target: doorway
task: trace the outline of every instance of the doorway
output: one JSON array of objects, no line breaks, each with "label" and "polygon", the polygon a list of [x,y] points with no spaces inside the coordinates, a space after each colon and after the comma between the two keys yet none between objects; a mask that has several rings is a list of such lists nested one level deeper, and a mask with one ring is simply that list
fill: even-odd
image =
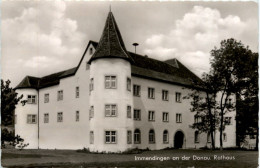
[{"label": "doorway", "polygon": [[174,148],[179,149],[179,148],[183,148],[184,136],[183,132],[182,131],[178,131],[175,133],[174,140]]}]

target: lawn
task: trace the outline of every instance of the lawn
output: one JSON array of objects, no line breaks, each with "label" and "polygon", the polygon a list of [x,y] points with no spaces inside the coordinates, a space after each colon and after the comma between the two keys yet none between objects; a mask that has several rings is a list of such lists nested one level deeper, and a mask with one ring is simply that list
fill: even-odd
[{"label": "lawn", "polygon": [[[77,168],[102,167],[158,167],[166,168],[169,167],[188,168],[186,167],[195,168],[201,167],[232,168],[254,168],[258,167],[258,151],[252,151],[226,150],[221,151],[199,150],[169,150],[147,151],[140,154],[102,154],[80,153],[74,150],[23,150],[21,151],[13,149],[2,149],[2,166],[7,167],[42,167],[46,168],[49,167],[56,168],[67,167],[65,168],[73,167]],[[148,159],[150,160],[143,160]]]}]

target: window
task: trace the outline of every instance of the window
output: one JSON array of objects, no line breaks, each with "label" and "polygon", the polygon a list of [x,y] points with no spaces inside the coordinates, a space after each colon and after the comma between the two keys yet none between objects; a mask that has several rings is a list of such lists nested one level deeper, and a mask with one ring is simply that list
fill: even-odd
[{"label": "window", "polygon": [[90,131],[90,144],[94,144],[94,131]]},{"label": "window", "polygon": [[209,131],[207,134],[207,142],[210,143],[211,143],[211,135]]},{"label": "window", "polygon": [[89,86],[90,92],[93,90],[94,90],[94,78],[92,78],[91,77]]},{"label": "window", "polygon": [[141,142],[141,133],[139,129],[135,129],[134,134],[134,143],[136,144],[140,144]]},{"label": "window", "polygon": [[47,93],[48,94],[44,94],[44,103],[48,103],[49,101],[49,94]]},{"label": "window", "polygon": [[176,102],[181,102],[181,93],[177,92],[176,93]]},{"label": "window", "polygon": [[89,53],[91,56],[93,53],[93,48],[90,48]]},{"label": "window", "polygon": [[27,103],[32,104],[36,104],[36,95],[28,95],[27,98]]},{"label": "window", "polygon": [[105,116],[108,117],[115,117],[117,114],[117,106],[114,104],[109,104],[105,105]]},{"label": "window", "polygon": [[134,120],[141,120],[141,110],[137,109],[134,109]]},{"label": "window", "polygon": [[127,118],[131,118],[131,106],[127,106]]},{"label": "window", "polygon": [[49,123],[49,115],[50,114],[46,113],[44,115],[44,123]]},{"label": "window", "polygon": [[155,121],[155,112],[153,111],[148,111],[148,120],[151,121]]},{"label": "window", "polygon": [[169,97],[168,99],[168,91],[166,90],[162,90],[162,100],[167,101],[168,101]]},{"label": "window", "polygon": [[225,133],[223,133],[223,141],[226,142],[227,142],[227,134]]},{"label": "window", "polygon": [[149,143],[155,143],[155,133],[153,129],[152,128],[149,132]]},{"label": "window", "polygon": [[76,98],[79,98],[79,87],[76,87]]},{"label": "window", "polygon": [[78,122],[80,117],[79,111],[76,111],[76,122]]},{"label": "window", "polygon": [[94,106],[91,106],[89,112],[89,119],[90,119],[94,117]]},{"label": "window", "polygon": [[133,85],[133,95],[136,96],[140,96],[140,88],[142,88],[138,85]]},{"label": "window", "polygon": [[128,130],[127,133],[127,144],[132,144],[132,131]]},{"label": "window", "polygon": [[30,124],[36,124],[37,122],[36,123],[37,119],[36,117],[37,115],[28,114],[27,117],[27,123]]},{"label": "window", "polygon": [[194,123],[201,123],[202,121],[201,117],[196,115],[194,117]]},{"label": "window", "polygon": [[127,78],[127,90],[130,91],[131,91],[131,79],[129,78]]},{"label": "window", "polygon": [[16,125],[17,123],[17,115],[15,115],[15,120],[14,121]]},{"label": "window", "polygon": [[105,131],[105,143],[116,143],[116,131]]},{"label": "window", "polygon": [[57,115],[57,122],[63,122],[63,113],[62,112],[58,112]]},{"label": "window", "polygon": [[232,119],[231,121],[232,117],[224,117],[225,126],[226,125],[231,125],[232,123]]},{"label": "window", "polygon": [[169,135],[168,137],[168,131],[166,130],[164,130],[163,135],[163,143],[169,143],[169,138],[168,140]]},{"label": "window", "polygon": [[182,121],[182,115],[178,113],[176,115],[176,123],[181,123]]},{"label": "window", "polygon": [[195,140],[194,138],[195,143],[199,143],[199,132],[197,131],[195,131]]},{"label": "window", "polygon": [[57,101],[58,99],[58,101],[63,100],[63,90],[59,90],[58,93]]},{"label": "window", "polygon": [[116,76],[105,76],[105,88],[108,89],[115,89],[117,85]]},{"label": "window", "polygon": [[163,112],[163,117],[162,115],[163,121],[164,122],[168,122],[169,120],[169,113],[167,112]]},{"label": "window", "polygon": [[155,98],[154,91],[156,90],[153,88],[148,88],[148,98],[153,99]]},{"label": "window", "polygon": [[230,98],[229,97],[227,105],[228,104],[230,107],[232,104],[232,99]]}]

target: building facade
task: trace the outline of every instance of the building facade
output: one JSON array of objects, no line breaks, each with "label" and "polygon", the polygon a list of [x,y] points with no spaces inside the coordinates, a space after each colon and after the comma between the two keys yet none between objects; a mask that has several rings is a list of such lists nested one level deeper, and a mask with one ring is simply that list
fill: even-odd
[{"label": "building facade", "polygon": [[[101,38],[99,42],[89,42],[78,65],[74,68],[39,78],[26,76],[15,89],[18,94],[23,94],[28,103],[23,106],[20,102],[16,109],[15,116],[15,134],[20,135],[30,145],[26,148],[57,149],[77,149],[88,148],[92,151],[118,152],[137,147],[143,149],[148,148],[154,150],[170,147],[181,148],[197,148],[210,146],[209,134],[199,133],[190,127],[196,121],[194,117],[195,113],[190,112],[190,100],[182,98],[192,92],[191,80],[201,80],[176,59],[161,61],[153,59],[133,53],[127,51],[112,12],[109,12]],[[224,133],[224,147],[233,147],[236,143],[236,136],[235,131],[236,125],[235,118],[236,112],[234,111],[225,116],[229,122],[226,126]],[[215,137],[217,147],[220,133],[216,132]]]}]

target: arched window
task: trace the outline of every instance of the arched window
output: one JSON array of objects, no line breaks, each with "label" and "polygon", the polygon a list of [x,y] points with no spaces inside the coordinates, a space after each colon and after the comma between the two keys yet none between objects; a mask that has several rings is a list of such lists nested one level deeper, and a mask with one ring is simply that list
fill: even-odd
[{"label": "arched window", "polygon": [[141,142],[141,131],[139,129],[135,129],[134,134],[134,143],[136,144],[140,144]]},{"label": "arched window", "polygon": [[149,143],[155,143],[155,133],[153,129],[152,128],[149,132]]},{"label": "arched window", "polygon": [[195,131],[195,140],[194,138],[195,143],[199,143],[199,132],[197,131]]},{"label": "arched window", "polygon": [[168,137],[168,131],[166,130],[164,130],[163,135],[163,143],[169,143],[169,138],[168,140],[169,135]]}]

